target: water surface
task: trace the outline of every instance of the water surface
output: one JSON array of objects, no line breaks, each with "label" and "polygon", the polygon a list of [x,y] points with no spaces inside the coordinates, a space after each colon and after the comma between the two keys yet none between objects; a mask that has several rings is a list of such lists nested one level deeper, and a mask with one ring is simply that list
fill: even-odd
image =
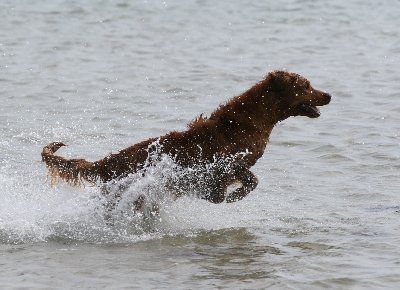
[{"label": "water surface", "polygon": [[[57,0],[33,4],[28,1],[3,1],[0,5],[0,204],[0,287],[10,289],[76,288],[179,289],[213,288],[220,289],[397,289],[400,285],[400,195],[399,191],[400,73],[400,4],[395,1],[337,1],[333,2],[289,0],[274,2],[236,1],[217,3],[213,1],[92,1],[88,2]],[[46,169],[40,161],[41,148],[50,141],[61,140],[70,145],[59,152],[64,156],[96,160],[149,137],[158,136],[173,130],[183,130],[188,122],[201,113],[208,115],[221,103],[244,91],[273,69],[285,69],[299,73],[311,80],[314,86],[330,92],[334,97],[330,105],[322,108],[322,116],[315,120],[298,117],[281,122],[273,131],[268,149],[253,169],[259,180],[259,186],[245,199],[237,203],[215,205],[189,197],[162,203],[160,217],[148,223],[124,214],[112,226],[104,221],[97,187],[72,188],[65,183],[53,188],[46,180]],[[132,185],[131,193],[140,193],[161,183],[160,170]]]}]

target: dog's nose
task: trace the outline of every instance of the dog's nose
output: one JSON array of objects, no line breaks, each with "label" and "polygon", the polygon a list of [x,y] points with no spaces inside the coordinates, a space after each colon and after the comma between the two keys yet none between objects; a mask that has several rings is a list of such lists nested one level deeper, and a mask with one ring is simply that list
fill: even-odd
[{"label": "dog's nose", "polygon": [[329,93],[325,93],[325,97],[327,101],[328,104],[330,102],[332,97]]}]

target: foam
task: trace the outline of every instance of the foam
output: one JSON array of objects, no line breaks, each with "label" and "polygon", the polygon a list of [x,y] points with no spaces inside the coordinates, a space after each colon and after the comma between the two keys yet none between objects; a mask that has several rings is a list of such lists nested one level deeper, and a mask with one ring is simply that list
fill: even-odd
[{"label": "foam", "polygon": [[[198,184],[185,188],[186,192],[185,197],[175,200],[168,185],[171,179],[197,174],[194,169],[189,170],[180,168],[169,156],[163,156],[152,166],[147,168],[145,172],[138,172],[118,181],[114,181],[106,185],[112,195],[123,188],[121,200],[113,211],[107,211],[104,206],[108,200],[101,193],[101,187],[91,186],[77,188],[64,184],[60,184],[56,187],[51,187],[49,183],[44,181],[44,169],[41,163],[34,164],[27,172],[21,168],[10,174],[10,166],[0,167],[0,184],[2,185],[0,197],[0,243],[30,243],[54,241],[94,243],[129,243],[149,239],[158,238],[165,235],[188,234],[194,234],[198,231],[225,228],[240,224],[240,220],[232,212],[236,205],[220,204],[216,205],[196,198]],[[141,194],[145,195],[146,201],[143,213],[135,213],[132,207],[132,202]],[[159,209],[157,213],[152,208],[155,203]],[[221,211],[226,213],[221,217]]]}]

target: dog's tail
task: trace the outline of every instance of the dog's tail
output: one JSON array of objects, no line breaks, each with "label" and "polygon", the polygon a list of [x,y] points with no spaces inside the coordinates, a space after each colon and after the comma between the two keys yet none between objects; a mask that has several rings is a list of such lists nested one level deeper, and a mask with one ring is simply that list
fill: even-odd
[{"label": "dog's tail", "polygon": [[84,181],[86,181],[93,184],[96,183],[99,177],[98,176],[95,163],[87,161],[83,159],[67,159],[53,154],[60,148],[67,145],[61,142],[52,142],[43,148],[41,155],[42,157],[42,161],[46,163],[49,171],[49,175],[51,179],[51,184],[53,185],[57,184],[58,180],[61,179],[74,186],[78,186],[82,185]]}]

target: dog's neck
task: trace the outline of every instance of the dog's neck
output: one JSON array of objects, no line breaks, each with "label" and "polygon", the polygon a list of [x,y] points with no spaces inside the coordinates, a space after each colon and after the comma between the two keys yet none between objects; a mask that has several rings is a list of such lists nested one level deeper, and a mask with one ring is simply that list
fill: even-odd
[{"label": "dog's neck", "polygon": [[280,112],[278,109],[278,102],[276,101],[275,94],[270,92],[259,92],[258,94],[251,89],[248,91],[232,99],[227,103],[221,106],[211,114],[210,119],[229,120],[236,123],[253,127],[259,131],[264,133],[268,132],[268,135],[276,124],[280,121],[286,118]]}]

